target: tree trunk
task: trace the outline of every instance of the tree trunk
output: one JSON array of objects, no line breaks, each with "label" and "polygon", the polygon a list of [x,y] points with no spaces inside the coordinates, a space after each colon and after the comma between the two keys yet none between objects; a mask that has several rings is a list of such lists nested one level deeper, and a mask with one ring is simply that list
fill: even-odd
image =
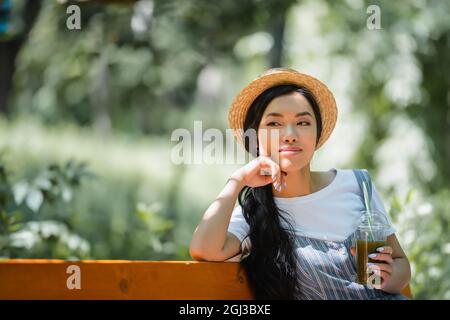
[{"label": "tree trunk", "polygon": [[270,32],[273,38],[274,42],[272,47],[268,54],[269,63],[271,68],[278,67],[283,67],[284,36],[285,36],[286,15],[288,11],[288,7],[280,7],[282,8],[277,8],[272,17],[270,27]]},{"label": "tree trunk", "polygon": [[417,57],[423,70],[427,70],[423,74],[422,86],[428,97],[423,104],[414,106],[407,109],[408,114],[415,122],[420,124],[429,140],[431,157],[436,165],[437,171],[432,183],[429,187],[430,192],[434,193],[444,188],[448,188],[450,179],[450,97],[448,89],[450,86],[450,79],[448,71],[450,67],[450,38],[445,32],[435,39],[430,40],[430,46],[434,55],[424,54],[418,54]]},{"label": "tree trunk", "polygon": [[0,60],[1,64],[0,71],[0,113],[9,114],[8,99],[12,86],[13,78],[15,70],[15,61],[20,49],[26,40],[37,18],[41,8],[42,0],[27,0],[24,9],[22,17],[25,26],[21,35],[15,38],[5,41],[0,41]]}]

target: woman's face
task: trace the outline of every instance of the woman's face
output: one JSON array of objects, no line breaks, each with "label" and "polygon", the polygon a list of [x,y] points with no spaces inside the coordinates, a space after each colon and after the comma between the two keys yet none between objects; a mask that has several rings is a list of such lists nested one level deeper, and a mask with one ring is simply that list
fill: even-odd
[{"label": "woman's face", "polygon": [[[298,170],[306,166],[312,158],[315,150],[317,133],[317,128],[316,119],[312,108],[307,99],[301,94],[297,92],[293,92],[273,99],[266,108],[258,128],[258,143],[260,155],[269,156],[280,165],[281,169],[286,172]],[[291,147],[291,149],[286,148]]]}]

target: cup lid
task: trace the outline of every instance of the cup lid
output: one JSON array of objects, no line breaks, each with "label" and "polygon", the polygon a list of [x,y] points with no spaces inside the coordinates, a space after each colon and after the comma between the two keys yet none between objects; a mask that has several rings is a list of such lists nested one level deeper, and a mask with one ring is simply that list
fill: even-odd
[{"label": "cup lid", "polygon": [[362,211],[361,213],[362,213],[360,218],[359,225],[362,227],[366,226],[369,227],[369,225],[372,229],[377,228],[388,228],[390,225],[386,215],[379,211],[373,210],[370,213],[366,211]]}]

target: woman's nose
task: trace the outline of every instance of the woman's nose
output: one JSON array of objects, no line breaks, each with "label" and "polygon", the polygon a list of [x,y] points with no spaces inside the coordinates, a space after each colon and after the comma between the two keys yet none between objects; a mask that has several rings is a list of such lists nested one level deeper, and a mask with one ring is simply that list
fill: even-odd
[{"label": "woman's nose", "polygon": [[297,134],[295,130],[292,125],[288,125],[286,128],[286,129],[285,133],[283,137],[283,141],[287,143],[291,143],[296,142],[297,138]]},{"label": "woman's nose", "polygon": [[288,143],[292,143],[296,142],[296,138],[292,136],[285,136],[283,139],[284,142]]}]

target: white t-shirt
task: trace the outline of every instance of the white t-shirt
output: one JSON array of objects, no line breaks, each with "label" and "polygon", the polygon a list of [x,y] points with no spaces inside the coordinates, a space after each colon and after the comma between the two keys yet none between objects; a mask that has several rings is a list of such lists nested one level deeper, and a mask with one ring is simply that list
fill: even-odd
[{"label": "white t-shirt", "polygon": [[[359,185],[354,174],[351,169],[337,169],[333,168],[329,171],[334,171],[336,175],[333,181],[327,186],[316,192],[306,195],[297,197],[285,198],[273,197],[278,208],[290,214],[290,220],[297,234],[308,237],[323,240],[341,242],[345,240],[355,231],[361,216],[361,212],[365,209]],[[241,206],[237,205],[233,211],[228,229],[233,234],[242,242],[249,232],[249,227],[243,215]],[[372,195],[372,209],[383,213],[387,218],[390,228],[385,235],[393,235],[396,231],[388,215],[374,184],[373,182]]]}]

